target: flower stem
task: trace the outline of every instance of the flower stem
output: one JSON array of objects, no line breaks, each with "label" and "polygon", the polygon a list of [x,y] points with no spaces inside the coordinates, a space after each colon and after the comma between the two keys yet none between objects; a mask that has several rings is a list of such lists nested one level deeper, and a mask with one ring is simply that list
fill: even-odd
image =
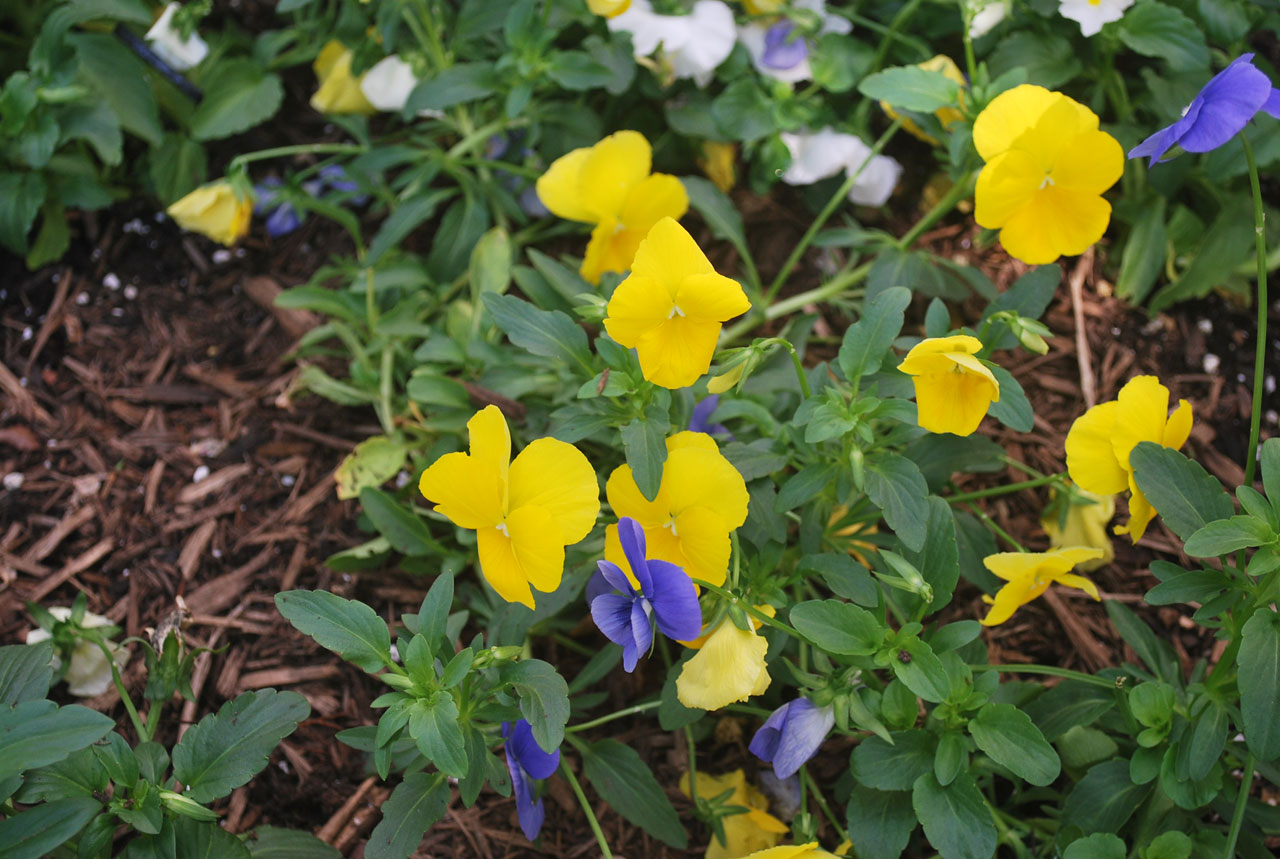
[{"label": "flower stem", "polygon": [[287,156],[306,154],[359,154],[367,151],[367,147],[359,144],[316,143],[290,145],[266,149],[239,155],[232,159],[225,171],[229,174],[251,162]]},{"label": "flower stem", "polygon": [[1113,689],[1117,688],[1114,682],[1104,678],[1054,666],[1035,664],[975,664],[968,666],[975,671],[995,671],[1014,674],[1023,673],[1062,677],[1102,688]]},{"label": "flower stem", "polygon": [[1035,479],[949,496],[945,499],[952,504],[1011,493],[1052,483],[1060,479],[1061,475],[1046,475]]},{"label": "flower stem", "polygon": [[808,771],[807,766],[803,766],[800,770],[803,785],[807,785],[809,793],[816,799],[820,808],[833,828],[839,836],[842,842],[850,840],[847,830],[842,827],[837,818],[833,813],[826,799],[811,775]]},{"label": "flower stem", "polygon": [[1262,201],[1258,172],[1253,150],[1246,134],[1242,133],[1240,137],[1247,160],[1254,207],[1255,229],[1255,240],[1257,255],[1257,319],[1256,344],[1249,440],[1246,455],[1244,485],[1252,487],[1257,463],[1266,352],[1268,312],[1266,239],[1265,234],[1265,212]]},{"label": "flower stem", "polygon": [[[819,303],[840,294],[864,280],[871,270],[872,263],[868,262],[833,278],[820,287],[790,296],[774,304],[770,304],[761,315],[749,316],[724,331],[720,347],[724,348],[745,334],[749,333],[763,323],[783,317],[810,304]],[[861,294],[861,291],[850,291],[850,297]]]},{"label": "flower stem", "polygon": [[612,855],[599,823],[589,803],[581,786],[571,768],[566,764],[562,763],[560,771],[569,783],[587,818],[590,827],[602,852],[603,859],[612,859]]},{"label": "flower stem", "polygon": [[784,284],[802,255],[809,247],[817,233],[852,190],[858,179],[874,157],[878,156],[884,147],[902,125],[902,118],[895,120],[874,144],[866,158],[859,167],[848,176],[819,213],[791,252],[766,292],[765,305],[770,304]]},{"label": "flower stem", "polygon": [[[114,684],[118,691],[122,702],[138,735],[139,742],[145,742],[151,739],[152,733],[143,722],[124,684],[113,654],[103,642],[97,640],[96,643],[104,655],[111,670]],[[152,704],[154,709],[158,709],[159,701]]]},{"label": "flower stem", "polygon": [[572,733],[587,730],[617,720],[658,708],[661,704],[660,699],[635,705],[580,724],[566,727],[566,733]]},{"label": "flower stem", "polygon": [[983,522],[986,526],[1010,545],[1018,552],[1026,552],[1025,548],[996,523],[988,514],[972,505],[969,505],[969,511]]},{"label": "flower stem", "polygon": [[1243,768],[1240,786],[1232,816],[1228,833],[1228,841],[1223,853],[1224,859],[1230,859],[1236,855],[1235,850],[1241,828],[1254,773],[1256,761],[1253,753],[1249,752]]},{"label": "flower stem", "polygon": [[802,362],[794,346],[788,341],[781,338],[777,338],[780,343],[788,350],[794,366],[803,398],[807,399],[811,397],[811,390],[809,382],[805,374]]},{"label": "flower stem", "polygon": [[764,624],[778,629],[794,637],[799,641],[806,641],[793,627],[760,611],[737,596],[722,588],[697,578],[693,579],[695,585],[715,593],[733,605],[737,606],[750,616]]},{"label": "flower stem", "polygon": [[962,200],[968,197],[972,192],[973,172],[968,172],[960,178],[942,198],[906,233],[896,243],[896,247],[901,250],[906,250],[927,230],[948,213]]}]

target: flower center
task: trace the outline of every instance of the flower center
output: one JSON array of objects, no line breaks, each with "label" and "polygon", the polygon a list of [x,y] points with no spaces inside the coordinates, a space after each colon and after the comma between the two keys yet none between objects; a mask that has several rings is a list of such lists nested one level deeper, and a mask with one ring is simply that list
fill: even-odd
[{"label": "flower center", "polygon": [[677,305],[673,304],[672,308],[669,312],[667,319],[671,319],[677,316],[684,317],[686,315],[681,308]]},{"label": "flower center", "polygon": [[1047,186],[1052,186],[1055,184],[1050,174],[1046,173],[1042,180],[1041,184],[1039,185],[1039,189],[1043,189]]},{"label": "flower center", "polygon": [[502,522],[497,525],[495,529],[500,532],[505,536],[509,538],[510,536],[506,523]]},{"label": "flower center", "polygon": [[679,536],[678,535],[676,524],[673,517],[667,521],[663,526],[665,528],[669,528],[674,538]]}]

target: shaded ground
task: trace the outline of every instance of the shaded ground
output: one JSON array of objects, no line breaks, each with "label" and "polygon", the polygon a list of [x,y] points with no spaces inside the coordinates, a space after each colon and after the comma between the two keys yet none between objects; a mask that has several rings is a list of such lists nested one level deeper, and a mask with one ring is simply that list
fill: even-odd
[{"label": "shaded ground", "polygon": [[[372,721],[368,704],[380,687],[285,624],[273,608],[274,593],[293,587],[322,588],[366,601],[389,620],[418,607],[425,584],[395,570],[342,576],[326,570],[320,560],[359,539],[355,505],[335,499],[331,474],[347,449],[376,430],[370,414],[311,399],[291,404],[285,394],[294,371],[284,355],[307,321],[268,310],[272,289],[303,281],[337,246],[330,231],[314,223],[270,246],[257,236],[229,255],[151,218],[117,214],[99,223],[96,243],[78,245],[65,265],[30,276],[13,260],[2,260],[0,414],[0,540],[0,643],[18,642],[31,625],[22,603],[68,604],[78,589],[89,595],[89,606],[139,636],[170,612],[181,595],[192,612],[191,638],[221,652],[201,659],[195,683],[196,704],[171,703],[161,739],[172,743],[180,730],[243,690],[270,686],[296,689],[309,698],[313,715],[288,739],[264,773],[225,802],[226,826],[237,833],[264,822],[313,830],[356,857],[388,790],[365,773],[362,757],[333,739],[335,731]],[[1087,403],[1081,379],[1092,378],[1095,402],[1110,399],[1130,376],[1151,371],[1195,407],[1196,425],[1188,451],[1230,486],[1238,484],[1246,432],[1253,317],[1214,298],[1151,320],[1111,298],[1088,260],[1080,266],[1082,331],[1078,336],[1070,288],[1064,285],[1046,320],[1057,336],[1048,355],[1007,362],[1036,406],[1037,430],[1025,435],[987,426],[1012,456],[1046,472],[1061,470],[1064,433]],[[541,851],[533,850],[518,831],[513,802],[487,794],[473,810],[455,805],[422,845],[420,857],[593,856],[594,842],[566,784],[553,778]],[[1033,661],[1091,670],[1122,659],[1123,647],[1100,606],[1066,591],[1023,608],[1015,620],[987,633],[994,661]],[[688,823],[695,846],[707,838],[674,787],[687,764],[683,744],[648,719],[611,724],[610,730],[649,760]],[[1176,556],[1173,540],[1157,520],[1140,548],[1117,540],[1117,561],[1094,576],[1107,595],[1135,604],[1154,581],[1145,569],[1156,552]],[[974,254],[971,233],[958,226],[937,230],[923,241],[941,253],[978,261],[1003,288],[1021,269],[995,250]],[[700,747],[700,766],[715,772],[750,763],[745,747],[753,725],[726,718]],[[1006,529],[1038,548],[1046,545],[1036,522],[1044,497],[1030,491],[993,500],[985,509]],[[805,224],[790,211],[758,206],[747,218],[766,258],[783,256]],[[1175,606],[1146,614],[1174,643],[1185,664],[1214,655],[1211,640]],[[621,857],[700,856],[703,849],[668,850],[599,805],[605,834]],[[848,740],[834,740],[815,764],[821,782],[834,785],[846,766]],[[655,682],[639,672],[609,680],[612,701],[626,707]],[[953,609],[959,616],[982,616],[978,593],[961,589]],[[972,479],[966,489],[1022,478],[1011,473]],[[125,674],[131,688],[140,688],[141,662],[136,653]],[[123,719],[123,710],[110,694],[93,704]],[[575,631],[593,649],[601,643],[591,628]],[[1081,374],[1080,346],[1092,368]],[[1277,432],[1272,411],[1263,435]],[[1206,373],[1209,353],[1220,360]]]}]

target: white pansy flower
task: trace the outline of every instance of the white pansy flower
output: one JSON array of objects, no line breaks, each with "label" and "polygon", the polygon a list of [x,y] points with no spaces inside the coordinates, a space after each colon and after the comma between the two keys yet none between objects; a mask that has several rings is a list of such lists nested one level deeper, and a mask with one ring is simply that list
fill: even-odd
[{"label": "white pansy flower", "polygon": [[634,0],[626,11],[607,21],[610,31],[624,31],[631,34],[634,53],[637,58],[646,57],[661,48],[675,78],[692,78],[700,88],[709,83],[715,70],[732,52],[737,36],[732,10],[721,0],[697,0],[689,15],[673,16],[654,14],[649,0]]},{"label": "white pansy flower", "polygon": [[969,32],[970,39],[977,39],[987,34],[1008,15],[1010,10],[1008,0],[989,0],[985,3],[980,0],[975,0],[972,5],[974,13],[970,23]]},{"label": "white pansy flower", "polygon": [[1129,7],[1133,5],[1134,0],[1061,0],[1058,11],[1062,16],[1080,23],[1083,36],[1090,37],[1098,33],[1104,24],[1119,21]]},{"label": "white pansy flower", "polygon": [[[367,101],[377,110],[385,112],[402,112],[411,93],[420,82],[409,63],[394,54],[384,58],[368,69],[360,79],[360,89]],[[443,111],[426,109],[418,112],[418,116],[438,118],[443,117]]]},{"label": "white pansy flower", "polygon": [[807,185],[833,176],[842,171],[850,175],[862,168],[854,185],[849,194],[849,199],[856,204],[878,206],[886,202],[901,176],[902,168],[894,159],[880,155],[872,155],[870,147],[856,136],[836,131],[828,127],[816,133],[782,133],[780,137],[791,153],[792,162],[781,177],[784,182],[794,185]]},{"label": "white pansy flower", "polygon": [[[103,694],[112,684],[113,678],[111,666],[106,656],[97,644],[84,640],[79,640],[73,649],[69,666],[64,678],[70,693],[80,697],[92,697]],[[113,622],[106,617],[86,611],[80,625],[84,628],[111,626]],[[128,661],[127,649],[117,644],[108,643],[107,647],[112,653],[117,667],[123,667]],[[27,632],[26,644],[36,644],[52,637],[50,632],[41,628]],[[66,622],[71,616],[72,608],[59,606],[47,609],[59,622]],[[61,661],[56,651],[53,658],[55,670],[60,667]]]},{"label": "white pansy flower", "polygon": [[[738,38],[747,50],[756,69],[762,74],[787,83],[795,83],[811,79],[812,71],[808,55],[812,45],[793,32],[794,25],[785,19],[779,19],[773,22],[754,20],[738,28]],[[817,36],[829,33],[848,34],[853,26],[846,18],[826,12],[826,0],[795,0],[792,8],[811,12],[822,20]],[[785,44],[779,44],[780,39],[785,39]]]},{"label": "white pansy flower", "polygon": [[175,70],[184,71],[198,65],[207,55],[210,49],[196,31],[184,40],[172,24],[172,19],[180,8],[180,3],[167,3],[162,13],[145,35],[154,53]]}]

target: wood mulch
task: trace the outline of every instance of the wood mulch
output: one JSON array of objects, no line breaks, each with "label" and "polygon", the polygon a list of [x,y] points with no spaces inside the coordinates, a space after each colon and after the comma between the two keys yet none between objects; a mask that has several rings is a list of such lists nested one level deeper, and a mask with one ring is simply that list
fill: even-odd
[{"label": "wood mulch", "polygon": [[[356,858],[389,790],[368,772],[362,756],[333,739],[337,730],[373,722],[369,704],[381,686],[293,630],[274,610],[274,594],[294,587],[321,588],[366,601],[389,620],[416,609],[427,582],[393,570],[338,575],[322,566],[325,556],[364,539],[356,527],[357,506],[335,496],[332,471],[354,444],[378,430],[370,413],[290,397],[290,346],[315,320],[270,309],[274,291],[305,280],[339,244],[331,230],[314,223],[271,245],[254,236],[238,251],[222,251],[148,215],[116,214],[57,267],[30,275],[13,259],[1,259],[0,362],[0,643],[20,642],[32,624],[23,603],[68,604],[78,591],[131,636],[143,636],[183,602],[190,612],[189,641],[214,651],[197,659],[194,702],[171,702],[159,739],[172,744],[186,727],[242,691],[267,687],[296,689],[310,700],[313,714],[283,743],[262,775],[217,806],[233,833],[265,823],[311,830]],[[1048,355],[1005,357],[1036,407],[1036,431],[1016,434],[989,421],[985,429],[1015,457],[1043,471],[1061,470],[1064,433],[1089,402],[1110,400],[1129,376],[1151,371],[1195,407],[1196,423],[1188,451],[1231,487],[1239,483],[1248,411],[1252,316],[1213,297],[1151,320],[1111,297],[1091,255],[1067,271],[1080,288],[1063,287],[1046,320],[1055,335]],[[519,832],[513,801],[488,794],[471,810],[455,804],[422,844],[418,857],[594,856],[595,843],[566,783],[551,779],[542,849],[534,850]],[[1030,661],[1094,671],[1127,655],[1100,606],[1065,589],[1023,609],[1013,621],[987,633],[992,661]],[[646,719],[619,721],[606,729],[642,751],[686,820],[694,848],[666,849],[597,801],[597,812],[616,855],[634,857],[700,856],[707,836],[674,786],[687,764],[684,744]],[[1106,594],[1136,607],[1154,580],[1146,569],[1154,556],[1180,560],[1173,537],[1157,520],[1139,548],[1117,539],[1117,560],[1094,575]],[[939,253],[980,262],[1004,288],[1022,269],[996,250],[974,251],[974,232],[954,225],[933,231],[923,242]],[[700,747],[700,766],[712,772],[753,765],[745,747],[754,725],[726,717]],[[1003,527],[1035,548],[1046,545],[1037,523],[1044,494],[1031,490],[992,500],[985,508]],[[1143,612],[1173,643],[1185,664],[1217,654],[1215,643],[1177,606]],[[607,680],[611,700],[624,707],[656,681],[640,673]],[[836,743],[816,766],[832,785],[841,774],[846,748]],[[963,585],[952,610],[959,616],[982,616],[978,591]],[[966,478],[966,489],[1022,479],[1011,473]],[[113,690],[89,704],[126,721]],[[778,214],[761,209],[747,221],[752,230],[772,229]],[[136,647],[124,678],[140,691],[142,663]],[[584,644],[599,645],[592,629],[582,629]],[[1210,352],[1219,358],[1215,372],[1204,370]],[[1277,430],[1273,411],[1265,435]]]}]

